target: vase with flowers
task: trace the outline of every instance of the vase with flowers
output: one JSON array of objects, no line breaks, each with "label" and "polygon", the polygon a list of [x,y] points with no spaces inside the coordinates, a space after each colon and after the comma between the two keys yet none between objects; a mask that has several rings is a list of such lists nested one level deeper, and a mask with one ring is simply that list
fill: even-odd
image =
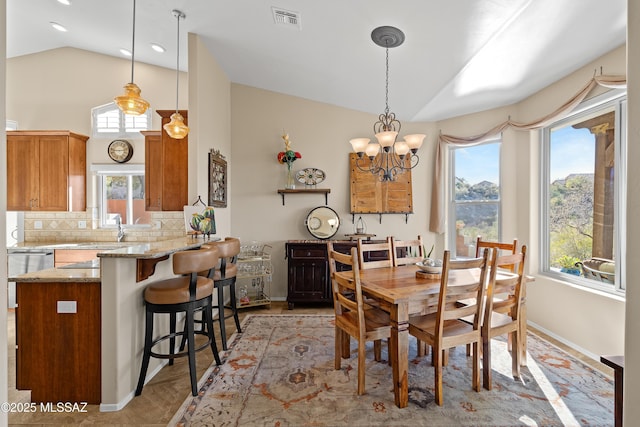
[{"label": "vase with flowers", "polygon": [[289,135],[285,133],[282,135],[285,145],[285,150],[278,153],[277,159],[280,164],[286,164],[287,168],[286,175],[286,180],[285,189],[295,189],[295,183],[293,175],[292,168],[293,162],[297,159],[301,158],[301,154],[292,150],[290,144]]}]

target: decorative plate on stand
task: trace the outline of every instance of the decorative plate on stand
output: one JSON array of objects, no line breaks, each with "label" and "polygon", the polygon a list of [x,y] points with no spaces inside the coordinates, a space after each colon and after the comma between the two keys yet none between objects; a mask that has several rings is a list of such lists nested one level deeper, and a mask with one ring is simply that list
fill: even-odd
[{"label": "decorative plate on stand", "polygon": [[297,181],[306,185],[307,186],[314,186],[318,184],[323,181],[324,181],[325,177],[325,173],[321,170],[316,168],[306,168],[301,170],[296,173],[296,177]]}]

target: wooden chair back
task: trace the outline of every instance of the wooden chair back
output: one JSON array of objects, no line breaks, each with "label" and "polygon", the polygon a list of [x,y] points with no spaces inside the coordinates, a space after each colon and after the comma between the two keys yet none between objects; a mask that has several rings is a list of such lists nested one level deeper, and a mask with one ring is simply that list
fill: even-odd
[{"label": "wooden chair back", "polygon": [[426,255],[424,252],[423,240],[419,234],[416,240],[401,240],[391,237],[393,264],[395,266],[414,264],[424,259]]},{"label": "wooden chair back", "polygon": [[482,326],[483,348],[483,384],[486,389],[491,390],[492,386],[491,363],[491,339],[508,333],[511,346],[512,366],[512,375],[516,378],[520,378],[520,358],[524,356],[521,351],[523,335],[526,331],[522,330],[521,310],[525,292],[525,285],[526,281],[524,277],[526,253],[527,249],[523,244],[520,253],[502,256],[498,256],[496,263],[502,267],[510,270],[515,273],[512,278],[501,278],[500,282],[495,282],[495,273],[491,273],[495,284],[487,289],[486,304]]},{"label": "wooden chair back", "polygon": [[[490,261],[496,253],[490,255],[490,249],[485,249],[481,257],[469,259],[450,260],[450,251],[444,251],[439,297],[437,307],[435,335],[442,337],[443,327],[447,321],[472,316],[474,329],[479,331],[483,315],[483,303],[486,290],[493,285],[489,282],[489,286],[486,286],[489,274],[495,274],[495,269],[490,269]],[[450,283],[448,274],[453,270],[471,270],[480,269],[479,279],[466,284]],[[466,305],[458,304],[460,300],[469,301]],[[458,345],[450,343],[445,347],[452,347]],[[460,344],[466,344],[467,340],[463,340]]]},{"label": "wooden chair back", "polygon": [[389,267],[393,266],[393,253],[391,243],[391,237],[387,237],[386,242],[376,243],[365,243],[362,239],[358,239],[357,244],[357,251],[359,267],[362,270],[374,268]]},{"label": "wooden chair back", "polygon": [[[504,242],[499,242],[483,240],[481,236],[478,236],[476,240],[476,257],[479,257],[482,249],[487,248],[492,249],[494,248],[498,250],[498,256],[513,254],[517,253],[518,240],[514,239],[512,243]],[[498,266],[503,268],[508,269],[513,272],[512,266],[506,265],[508,264],[502,265],[499,262]]]},{"label": "wooden chair back", "polygon": [[[329,243],[329,260],[330,266],[334,307],[336,318],[336,326],[340,321],[340,327],[350,334],[351,336],[364,338],[364,321],[364,305],[362,295],[357,252],[357,248],[352,248],[349,255],[331,249],[333,244]],[[351,271],[341,275],[336,274],[337,269],[336,263],[351,267]],[[344,315],[350,313],[347,317]]]}]

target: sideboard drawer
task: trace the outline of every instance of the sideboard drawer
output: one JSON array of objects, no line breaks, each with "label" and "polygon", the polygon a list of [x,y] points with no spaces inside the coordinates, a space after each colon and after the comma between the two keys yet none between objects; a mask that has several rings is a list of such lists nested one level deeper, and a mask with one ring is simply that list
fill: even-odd
[{"label": "sideboard drawer", "polygon": [[327,260],[327,253],[326,246],[322,245],[307,245],[299,247],[291,245],[289,249],[289,257],[293,259],[310,259],[314,258]]}]

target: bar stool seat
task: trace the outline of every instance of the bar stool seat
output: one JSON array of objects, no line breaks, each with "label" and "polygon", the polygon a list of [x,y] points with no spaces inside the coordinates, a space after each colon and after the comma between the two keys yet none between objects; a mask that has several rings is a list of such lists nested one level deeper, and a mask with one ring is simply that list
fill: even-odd
[{"label": "bar stool seat", "polygon": [[[144,294],[146,318],[145,325],[145,338],[143,358],[139,379],[135,394],[139,397],[143,388],[149,363],[150,357],[169,359],[169,365],[173,365],[173,359],[180,357],[188,357],[192,392],[192,396],[197,396],[197,387],[195,353],[210,346],[217,364],[221,365],[213,329],[212,306],[213,279],[198,275],[199,271],[214,269],[219,260],[217,248],[213,247],[204,247],[200,249],[178,252],[173,255],[173,273],[180,276],[151,283],[145,288]],[[153,335],[154,313],[170,314],[170,332],[154,340]],[[203,328],[198,331],[194,331],[194,314],[198,309],[203,311]],[[184,311],[186,316],[184,330],[176,333],[176,314]],[[161,353],[151,350],[159,343],[169,339],[169,353]],[[179,335],[187,345],[187,350],[175,353],[175,340]],[[207,336],[207,341],[195,348],[195,334]]]}]

